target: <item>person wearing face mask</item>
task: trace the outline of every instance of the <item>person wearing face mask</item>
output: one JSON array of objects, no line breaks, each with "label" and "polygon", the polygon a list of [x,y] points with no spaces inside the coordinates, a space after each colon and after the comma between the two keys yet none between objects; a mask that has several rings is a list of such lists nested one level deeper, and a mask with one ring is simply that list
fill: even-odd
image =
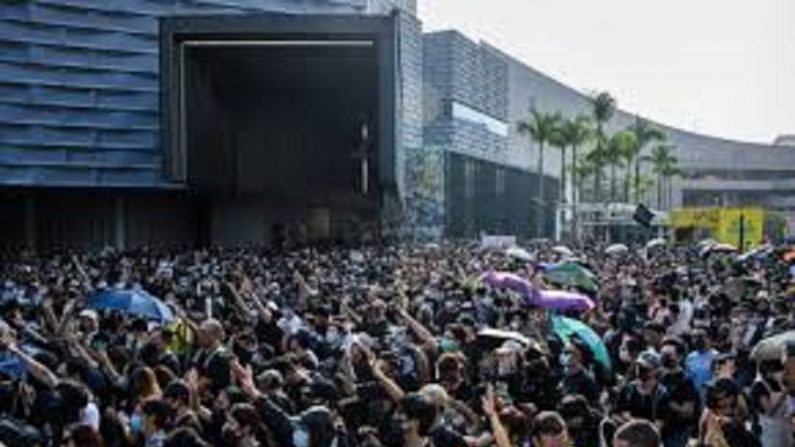
[{"label": "person wearing face mask", "polygon": [[667,398],[666,388],[659,384],[657,376],[660,362],[659,355],[649,352],[644,352],[637,358],[635,375],[636,379],[621,387],[617,394],[612,413],[612,420],[618,427],[632,419],[644,419],[654,422],[658,427],[662,427],[662,410]]},{"label": "person wearing face mask", "polygon": [[715,358],[718,352],[712,348],[706,332],[700,328],[692,332],[693,350],[686,358],[686,365],[687,373],[693,381],[700,395],[703,399],[707,383],[711,381],[713,376],[712,365]]},{"label": "person wearing face mask", "polygon": [[696,419],[699,396],[692,380],[685,372],[681,365],[682,357],[685,351],[684,343],[674,338],[664,340],[661,350],[661,364],[663,372],[660,378],[660,382],[666,390],[667,398],[661,412],[661,416],[663,420],[662,436],[665,447],[684,447],[687,443],[696,426]]},{"label": "person wearing face mask", "polygon": [[596,381],[587,368],[592,356],[590,350],[582,342],[575,338],[573,338],[570,344],[565,347],[560,359],[563,370],[562,391],[564,395],[582,395],[593,405],[598,403],[600,396],[600,389]]},{"label": "person wearing face mask", "polygon": [[764,447],[792,447],[792,434],[794,429],[788,407],[788,397],[784,380],[785,369],[779,359],[762,360],[759,366],[759,376],[751,388],[751,403],[758,416],[758,430]]},{"label": "person wearing face mask", "polygon": [[619,360],[621,365],[624,369],[623,379],[625,383],[631,382],[634,378],[635,368],[635,362],[641,352],[642,348],[640,340],[634,335],[624,334],[619,350]]}]

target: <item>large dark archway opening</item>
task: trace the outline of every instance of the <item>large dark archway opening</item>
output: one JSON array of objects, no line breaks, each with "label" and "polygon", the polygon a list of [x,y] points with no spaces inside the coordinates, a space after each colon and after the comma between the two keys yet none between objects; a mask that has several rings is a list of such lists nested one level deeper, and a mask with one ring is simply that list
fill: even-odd
[{"label": "large dark archway opening", "polygon": [[205,200],[203,231],[205,242],[264,242],[342,240],[377,236],[384,191],[393,189],[395,130],[394,18],[266,15],[257,17],[172,19],[164,21],[164,103],[170,107],[165,117],[168,172]]}]

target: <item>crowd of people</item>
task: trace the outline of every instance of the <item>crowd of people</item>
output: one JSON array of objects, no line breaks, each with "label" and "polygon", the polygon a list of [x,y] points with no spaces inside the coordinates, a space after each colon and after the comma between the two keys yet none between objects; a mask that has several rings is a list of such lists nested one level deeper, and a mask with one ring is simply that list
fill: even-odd
[{"label": "crowd of people", "polygon": [[[0,442],[8,446],[283,447],[575,447],[792,446],[795,409],[795,353],[791,342],[760,357],[755,350],[766,338],[795,330],[795,314],[789,265],[774,252],[739,260],[733,253],[704,256],[694,247],[655,247],[608,255],[597,243],[574,251],[575,261],[598,277],[598,290],[581,290],[595,302],[594,310],[550,310],[528,304],[520,294],[487,285],[479,279],[488,271],[514,272],[541,289],[578,288],[545,279],[543,266],[563,259],[548,246],[532,247],[534,260],[522,259],[466,242],[435,245],[352,249],[306,249],[283,253],[239,249],[105,251],[93,253],[5,253],[1,274],[0,371]],[[145,291],[166,303],[174,317],[160,320],[129,312],[91,307],[91,296],[121,290]],[[550,319],[561,314],[587,324],[610,357],[599,362],[593,341],[577,335],[562,337],[552,329]]]}]

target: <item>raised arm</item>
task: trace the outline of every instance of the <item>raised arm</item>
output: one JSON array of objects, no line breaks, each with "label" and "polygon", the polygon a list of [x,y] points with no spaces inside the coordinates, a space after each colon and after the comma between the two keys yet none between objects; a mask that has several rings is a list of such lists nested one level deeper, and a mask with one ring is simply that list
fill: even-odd
[{"label": "raised arm", "polygon": [[494,390],[492,385],[488,385],[487,391],[483,399],[483,409],[489,420],[494,438],[495,444],[499,447],[512,447],[508,433],[500,419],[496,409]]},{"label": "raised arm", "polygon": [[420,339],[422,348],[427,352],[434,353],[438,351],[438,342],[435,336],[421,323],[413,317],[404,309],[398,309],[399,314],[406,324],[419,339]]},{"label": "raised arm", "polygon": [[41,382],[47,386],[53,388],[58,384],[59,380],[58,376],[52,372],[49,368],[34,359],[22,350],[18,348],[14,339],[10,334],[5,334],[3,337],[2,344],[4,345],[8,352],[14,355],[22,361],[28,371]]},{"label": "raised arm", "polygon": [[405,396],[405,393],[398,384],[384,373],[383,369],[382,360],[377,359],[371,351],[367,350],[368,359],[373,375],[393,402],[400,403]]}]

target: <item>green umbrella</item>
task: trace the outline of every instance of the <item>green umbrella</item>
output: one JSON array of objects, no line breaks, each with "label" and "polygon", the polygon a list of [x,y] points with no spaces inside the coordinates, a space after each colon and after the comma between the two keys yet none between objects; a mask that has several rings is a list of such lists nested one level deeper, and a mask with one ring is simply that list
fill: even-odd
[{"label": "green umbrella", "polygon": [[606,347],[600,336],[588,325],[578,320],[556,315],[552,315],[550,318],[553,332],[566,344],[570,343],[571,338],[575,336],[582,340],[590,349],[596,361],[598,361],[608,374],[611,370],[611,361]]},{"label": "green umbrella", "polygon": [[553,283],[560,284],[560,285],[577,287],[592,292],[596,292],[599,288],[599,281],[595,274],[586,268],[574,262],[566,262],[562,263],[556,264],[547,267],[543,272],[544,278]]}]

